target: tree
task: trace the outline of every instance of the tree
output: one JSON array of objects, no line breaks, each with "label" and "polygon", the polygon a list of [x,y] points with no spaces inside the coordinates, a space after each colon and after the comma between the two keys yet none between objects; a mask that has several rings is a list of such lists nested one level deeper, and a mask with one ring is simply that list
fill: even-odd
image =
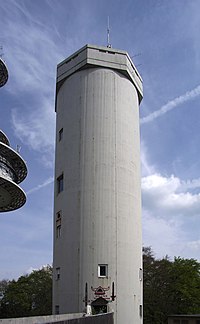
[{"label": "tree", "polygon": [[159,260],[155,259],[153,252],[150,247],[148,247],[143,249],[144,289],[144,324],[163,324],[167,323],[167,316],[173,314],[191,314],[200,313],[200,263],[193,259],[174,258],[174,261],[170,261],[167,256]]},{"label": "tree", "polygon": [[0,308],[1,306],[1,302],[2,300],[8,285],[9,281],[5,279],[3,280],[1,280],[0,283]]},{"label": "tree", "polygon": [[19,317],[32,316],[43,315],[47,315],[51,314],[52,310],[52,266],[48,266],[41,269],[33,271],[30,275],[21,276],[17,281],[13,280],[9,282],[5,290],[0,306],[0,318]]},{"label": "tree", "polygon": [[158,324],[165,323],[171,302],[170,287],[171,263],[167,256],[161,260],[155,260],[152,250],[148,247],[143,249],[143,263],[144,273],[143,277],[144,285],[144,324]]},{"label": "tree", "polygon": [[180,313],[190,314],[200,313],[200,263],[193,259],[183,259],[179,257],[174,259],[173,265],[172,280],[173,284],[172,288],[173,300],[173,313],[182,314]]}]

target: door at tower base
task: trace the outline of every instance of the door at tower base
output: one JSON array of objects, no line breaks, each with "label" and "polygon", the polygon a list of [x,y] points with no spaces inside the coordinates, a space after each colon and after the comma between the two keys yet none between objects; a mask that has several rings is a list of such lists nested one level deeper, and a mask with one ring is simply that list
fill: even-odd
[{"label": "door at tower base", "polygon": [[107,309],[108,300],[107,302],[104,298],[100,297],[98,298],[94,301],[91,303],[92,309],[92,313],[93,315],[101,313],[107,313],[108,311],[108,307]]},{"label": "door at tower base", "polygon": [[[58,66],[56,110],[56,152],[55,175],[54,230],[54,269],[53,292],[53,312],[70,313],[86,311],[89,304],[93,313],[100,313],[114,311],[115,324],[130,323],[142,323],[142,277],[141,204],[140,169],[139,116],[139,102],[141,98],[142,80],[126,52],[110,49],[87,45]],[[62,186],[59,185],[62,178]]]}]

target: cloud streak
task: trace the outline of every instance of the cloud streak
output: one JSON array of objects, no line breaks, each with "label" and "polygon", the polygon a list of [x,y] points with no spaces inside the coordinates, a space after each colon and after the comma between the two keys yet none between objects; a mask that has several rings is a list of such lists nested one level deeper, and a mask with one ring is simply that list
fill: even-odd
[{"label": "cloud streak", "polygon": [[148,176],[156,172],[154,166],[153,167],[150,163],[149,165],[148,159],[148,155],[146,146],[144,142],[145,141],[141,141],[141,152],[140,156],[141,160],[141,164],[142,176]]},{"label": "cloud streak", "polygon": [[31,189],[27,192],[27,195],[31,194],[47,186],[53,182],[54,180],[54,178],[52,177],[50,177],[41,184],[40,184],[35,187]]},{"label": "cloud streak", "polygon": [[190,91],[188,91],[184,94],[170,101],[159,109],[140,119],[140,125],[145,124],[153,121],[159,117],[174,109],[184,103],[194,99],[195,98],[200,95],[200,85],[197,86],[197,87]]},{"label": "cloud streak", "polygon": [[[10,78],[6,90],[13,99],[14,105],[10,106],[12,130],[17,138],[25,145],[37,152],[41,154],[39,160],[41,164],[48,168],[52,168],[53,164],[55,133],[54,91],[55,87],[56,66],[63,56],[63,48],[57,45],[57,34],[55,31],[54,24],[44,24],[38,17],[38,15],[32,15],[27,3],[23,1],[19,3],[14,0],[11,2],[6,2],[4,6],[0,2],[0,6],[5,14],[0,22],[0,26],[2,30],[2,36],[6,41],[7,53],[6,58],[9,66]],[[7,14],[8,22],[4,21]],[[6,28],[2,27],[6,24]]]},{"label": "cloud streak", "polygon": [[[41,110],[39,115],[37,109],[32,111],[27,114],[21,114],[21,112],[15,108],[11,110],[11,119],[14,132],[16,136],[20,139],[22,143],[26,143],[28,145],[34,150],[38,151],[42,153],[51,152],[54,150],[54,146],[55,116],[53,109],[53,103],[47,98],[43,98],[40,103],[41,105]],[[37,105],[33,105],[33,107]]]}]

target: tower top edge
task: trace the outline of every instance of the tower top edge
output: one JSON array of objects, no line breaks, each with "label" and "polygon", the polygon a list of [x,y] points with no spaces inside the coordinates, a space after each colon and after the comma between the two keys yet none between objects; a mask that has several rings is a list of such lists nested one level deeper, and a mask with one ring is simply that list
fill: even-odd
[{"label": "tower top edge", "polygon": [[79,55],[80,53],[89,49],[93,51],[94,53],[95,51],[97,52],[99,51],[103,53],[111,54],[117,54],[122,56],[126,56],[130,62],[132,66],[133,66],[135,71],[137,71],[137,73],[141,81],[142,82],[143,82],[142,78],[139,73],[137,69],[127,51],[117,49],[104,46],[93,45],[91,44],[86,44],[81,48],[65,59],[59,63],[58,62],[57,68],[58,68],[64,64],[66,64]]},{"label": "tower top edge", "polygon": [[87,44],[86,45],[58,64],[57,69],[57,76],[56,95],[64,81],[68,78],[73,74],[83,69],[92,68],[106,68],[114,70],[122,74],[133,83],[138,93],[140,103],[143,97],[143,92],[142,79],[139,73],[127,52],[125,51],[106,47]]},{"label": "tower top edge", "polygon": [[91,44],[87,44],[85,45],[76,51],[68,57],[62,61],[57,65],[58,67],[63,64],[67,61],[71,59],[78,54],[85,50],[91,48],[89,49],[98,50],[104,50],[109,53],[109,52],[113,53],[117,53],[121,54],[128,55],[128,53],[126,51],[112,48],[104,46],[100,46]]}]

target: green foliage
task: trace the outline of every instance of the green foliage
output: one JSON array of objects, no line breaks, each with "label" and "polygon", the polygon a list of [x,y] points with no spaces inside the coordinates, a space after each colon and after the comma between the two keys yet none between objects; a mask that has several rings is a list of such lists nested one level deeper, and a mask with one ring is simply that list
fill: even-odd
[{"label": "green foliage", "polygon": [[186,314],[191,314],[200,313],[200,263],[193,259],[182,259],[179,257],[175,258],[172,266],[173,270],[172,279],[174,283],[173,288],[174,300],[174,304],[177,304],[176,311],[178,314],[183,313],[183,309]]},{"label": "green foliage", "polygon": [[[143,249],[143,266],[144,272],[143,276],[144,288],[144,324],[167,324],[167,319],[168,315],[177,314],[194,314],[200,313],[200,263],[193,259],[174,258],[171,262],[167,256],[161,259],[156,259],[150,246]],[[4,280],[0,282],[0,318],[46,315],[51,314],[52,308],[52,267],[48,266],[40,270],[34,271],[29,275],[21,276],[17,281],[13,280],[12,281]]]},{"label": "green foliage", "polygon": [[163,324],[167,323],[167,316],[173,314],[191,314],[200,313],[200,263],[193,259],[174,258],[174,261],[170,261],[168,257],[158,260],[156,260],[150,247],[148,247],[143,249],[144,287],[144,324]]},{"label": "green foliage", "polygon": [[0,318],[21,317],[30,316],[47,315],[51,314],[52,310],[52,268],[50,265],[39,270],[35,270],[29,275],[21,276],[17,281],[13,280],[8,282],[6,287],[4,290],[0,305]]}]

